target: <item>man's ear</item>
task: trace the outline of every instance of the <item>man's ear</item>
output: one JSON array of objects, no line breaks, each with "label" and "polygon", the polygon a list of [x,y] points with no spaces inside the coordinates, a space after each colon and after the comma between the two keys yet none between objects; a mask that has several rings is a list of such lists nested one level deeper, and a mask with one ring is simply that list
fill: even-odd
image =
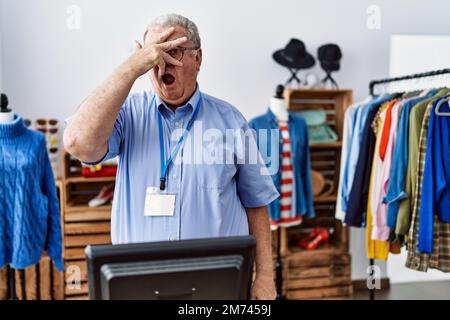
[{"label": "man's ear", "polygon": [[196,60],[196,67],[197,71],[200,71],[200,69],[202,61],[202,50],[201,48],[197,51]]}]

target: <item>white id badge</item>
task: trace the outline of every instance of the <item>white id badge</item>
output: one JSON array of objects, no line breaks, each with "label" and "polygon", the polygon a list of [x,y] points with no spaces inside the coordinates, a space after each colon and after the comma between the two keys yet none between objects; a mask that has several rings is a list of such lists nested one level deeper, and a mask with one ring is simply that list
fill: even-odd
[{"label": "white id badge", "polygon": [[176,194],[171,194],[163,193],[156,187],[148,187],[146,193],[144,211],[144,216],[174,216],[175,202]]}]

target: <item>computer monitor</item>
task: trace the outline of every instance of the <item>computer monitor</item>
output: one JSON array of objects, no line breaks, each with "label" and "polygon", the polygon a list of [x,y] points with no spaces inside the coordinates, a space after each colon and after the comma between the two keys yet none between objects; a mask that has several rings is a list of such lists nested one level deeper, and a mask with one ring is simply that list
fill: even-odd
[{"label": "computer monitor", "polygon": [[251,236],[241,236],[239,237],[213,238],[118,245],[91,245],[86,248],[89,294],[90,299],[102,300],[125,299],[196,299],[234,299],[238,300],[249,299],[253,272],[253,266],[256,240]]}]

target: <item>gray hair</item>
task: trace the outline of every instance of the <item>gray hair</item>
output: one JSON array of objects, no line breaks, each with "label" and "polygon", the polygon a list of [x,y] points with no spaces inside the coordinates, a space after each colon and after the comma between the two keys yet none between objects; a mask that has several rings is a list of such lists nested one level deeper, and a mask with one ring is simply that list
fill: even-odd
[{"label": "gray hair", "polygon": [[144,41],[148,31],[157,26],[169,27],[173,27],[178,26],[182,27],[186,30],[187,34],[187,39],[193,42],[196,47],[201,48],[201,42],[197,26],[194,22],[183,16],[176,14],[166,14],[158,17],[153,20],[149,26],[148,26],[144,35]]}]

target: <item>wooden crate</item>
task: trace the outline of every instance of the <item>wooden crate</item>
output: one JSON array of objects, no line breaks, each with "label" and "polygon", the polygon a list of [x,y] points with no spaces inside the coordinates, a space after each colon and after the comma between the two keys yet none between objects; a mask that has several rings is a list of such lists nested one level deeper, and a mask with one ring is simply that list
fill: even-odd
[{"label": "wooden crate", "polygon": [[[57,300],[62,299],[60,288],[61,282],[59,282],[62,273],[57,270],[48,256],[44,254],[39,263],[22,270],[14,270],[16,291],[16,295],[19,300]],[[9,299],[9,265],[0,270],[0,300]]]},{"label": "wooden crate", "polygon": [[351,259],[350,254],[346,252],[342,252],[332,249],[324,249],[315,251],[298,251],[290,254],[286,259],[286,297],[289,299],[311,299],[334,298],[347,299],[351,297],[352,293],[351,268]]},{"label": "wooden crate", "polygon": [[[339,175],[342,140],[342,133],[345,110],[352,102],[352,90],[306,90],[286,89],[284,95],[291,112],[312,109],[321,109],[325,111],[327,116],[327,124],[338,134],[338,141],[326,143],[310,145],[311,165],[312,169],[321,173],[333,186],[333,191],[325,196],[319,196],[314,199],[314,208],[317,216],[313,219],[304,218],[301,225],[289,229],[283,234],[284,238],[281,241],[283,256],[283,281],[286,299],[348,299],[352,296],[350,255],[349,251],[349,232],[347,227],[342,226],[341,222],[334,218]],[[317,225],[331,231],[329,246],[326,250],[323,246],[313,251],[300,250],[296,247],[298,240],[307,236]]]}]

